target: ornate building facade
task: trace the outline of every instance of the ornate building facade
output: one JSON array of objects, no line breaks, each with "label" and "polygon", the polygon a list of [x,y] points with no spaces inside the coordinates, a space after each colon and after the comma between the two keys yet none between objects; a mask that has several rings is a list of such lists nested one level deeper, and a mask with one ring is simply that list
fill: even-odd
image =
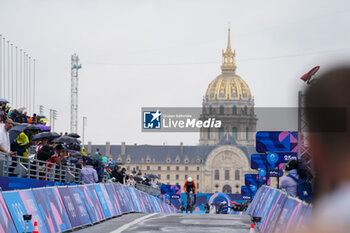
[{"label": "ornate building facade", "polygon": [[135,145],[126,145],[123,141],[122,145],[93,145],[89,142],[88,152],[94,152],[98,147],[101,153],[124,165],[129,172],[135,171],[144,174],[150,173],[158,175],[161,183],[182,185],[189,175],[196,181],[199,192],[205,192],[209,193],[216,192],[239,193],[241,187],[244,183],[244,174],[251,173],[250,164],[250,154],[255,153],[255,135],[257,119],[254,110],[254,100],[248,85],[241,77],[236,74],[235,51],[231,50],[230,29],[228,29],[228,42],[226,50],[222,52],[223,60],[221,68],[222,73],[210,83],[203,99],[201,119],[215,118],[222,121],[222,127],[216,130],[201,128],[200,133],[199,146],[184,146],[181,142],[179,146]]}]

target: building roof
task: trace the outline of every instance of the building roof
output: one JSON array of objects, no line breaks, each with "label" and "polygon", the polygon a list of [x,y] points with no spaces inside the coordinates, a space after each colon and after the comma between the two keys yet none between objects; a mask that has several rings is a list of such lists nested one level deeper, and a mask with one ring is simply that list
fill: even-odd
[{"label": "building roof", "polygon": [[[131,160],[130,163],[138,163],[161,164],[205,164],[207,158],[211,151],[217,147],[223,145],[233,145],[241,149],[246,155],[250,162],[250,154],[256,153],[255,147],[238,146],[232,143],[233,137],[231,141],[230,139],[226,144],[222,139],[220,144],[211,146],[202,145],[188,146],[182,146],[184,152],[181,154],[181,145],[174,146],[176,145],[125,145],[125,154],[121,156],[121,151],[122,145],[111,145],[110,153],[112,156],[113,160],[118,161],[118,158],[121,158],[121,163],[127,163],[128,155]],[[106,153],[106,145],[92,145],[92,153],[94,153],[98,147],[100,151],[104,156]]]}]

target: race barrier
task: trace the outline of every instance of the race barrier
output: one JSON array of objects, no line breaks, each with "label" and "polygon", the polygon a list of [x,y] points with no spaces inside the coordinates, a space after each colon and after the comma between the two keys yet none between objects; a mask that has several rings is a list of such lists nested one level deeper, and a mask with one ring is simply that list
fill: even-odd
[{"label": "race barrier", "polygon": [[296,230],[300,229],[310,216],[311,212],[311,206],[308,204],[299,200],[299,199],[290,197],[284,192],[280,190],[274,189],[267,186],[263,186],[258,189],[253,200],[250,204],[245,214],[254,217],[261,217],[261,222],[257,223],[257,225],[261,233],[269,233],[273,232],[280,233],[289,232],[292,230]]},{"label": "race barrier", "polygon": [[51,233],[62,232],[85,226],[91,225],[98,222],[127,213],[135,212],[154,213],[176,213],[176,209],[160,199],[133,188],[112,183],[107,183],[103,184],[80,185],[70,186],[57,186],[23,190],[0,192],[0,233],[21,233],[25,231],[25,222],[22,215],[31,214],[32,218],[27,225],[27,232],[33,232],[34,222],[38,223],[39,232],[47,232]]}]

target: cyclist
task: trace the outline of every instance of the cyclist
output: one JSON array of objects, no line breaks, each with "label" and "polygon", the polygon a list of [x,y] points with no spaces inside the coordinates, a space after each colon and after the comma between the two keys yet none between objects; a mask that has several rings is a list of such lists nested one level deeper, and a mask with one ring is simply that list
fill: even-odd
[{"label": "cyclist", "polygon": [[195,205],[196,201],[196,196],[197,190],[196,185],[192,178],[191,177],[187,177],[189,178],[185,181],[185,183],[183,187],[185,192],[187,196],[187,203],[189,203],[190,198],[190,194],[191,190],[194,196],[194,201],[193,205]]}]

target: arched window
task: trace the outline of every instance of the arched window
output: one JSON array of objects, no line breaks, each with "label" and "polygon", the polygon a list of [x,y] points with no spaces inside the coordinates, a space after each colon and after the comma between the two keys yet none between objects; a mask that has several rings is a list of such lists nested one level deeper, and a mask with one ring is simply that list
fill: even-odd
[{"label": "arched window", "polygon": [[240,172],[241,171],[237,170],[235,172],[235,180],[240,180]]},{"label": "arched window", "polygon": [[248,141],[249,137],[249,128],[247,126],[246,131],[246,138]]},{"label": "arched window", "polygon": [[246,105],[244,108],[243,114],[246,115],[248,114],[248,109]]},{"label": "arched window", "polygon": [[229,170],[225,170],[225,180],[229,180],[230,178],[230,171]]},{"label": "arched window", "polygon": [[215,170],[214,178],[215,180],[219,180],[220,178],[219,174],[219,170]]},{"label": "arched window", "polygon": [[224,106],[221,105],[220,108],[220,114],[223,115],[224,115]]},{"label": "arched window", "polygon": [[223,186],[223,193],[232,193],[232,189],[230,185],[227,185]]},{"label": "arched window", "polygon": [[207,131],[208,139],[210,139],[210,128],[208,128],[208,133]]},{"label": "arched window", "polygon": [[233,106],[232,110],[232,114],[235,115],[237,115],[237,107],[235,106]]},{"label": "arched window", "polygon": [[209,114],[213,114],[213,111],[212,106],[209,106]]},{"label": "arched window", "polygon": [[235,139],[237,139],[237,127],[233,127],[232,130],[232,137]]}]

